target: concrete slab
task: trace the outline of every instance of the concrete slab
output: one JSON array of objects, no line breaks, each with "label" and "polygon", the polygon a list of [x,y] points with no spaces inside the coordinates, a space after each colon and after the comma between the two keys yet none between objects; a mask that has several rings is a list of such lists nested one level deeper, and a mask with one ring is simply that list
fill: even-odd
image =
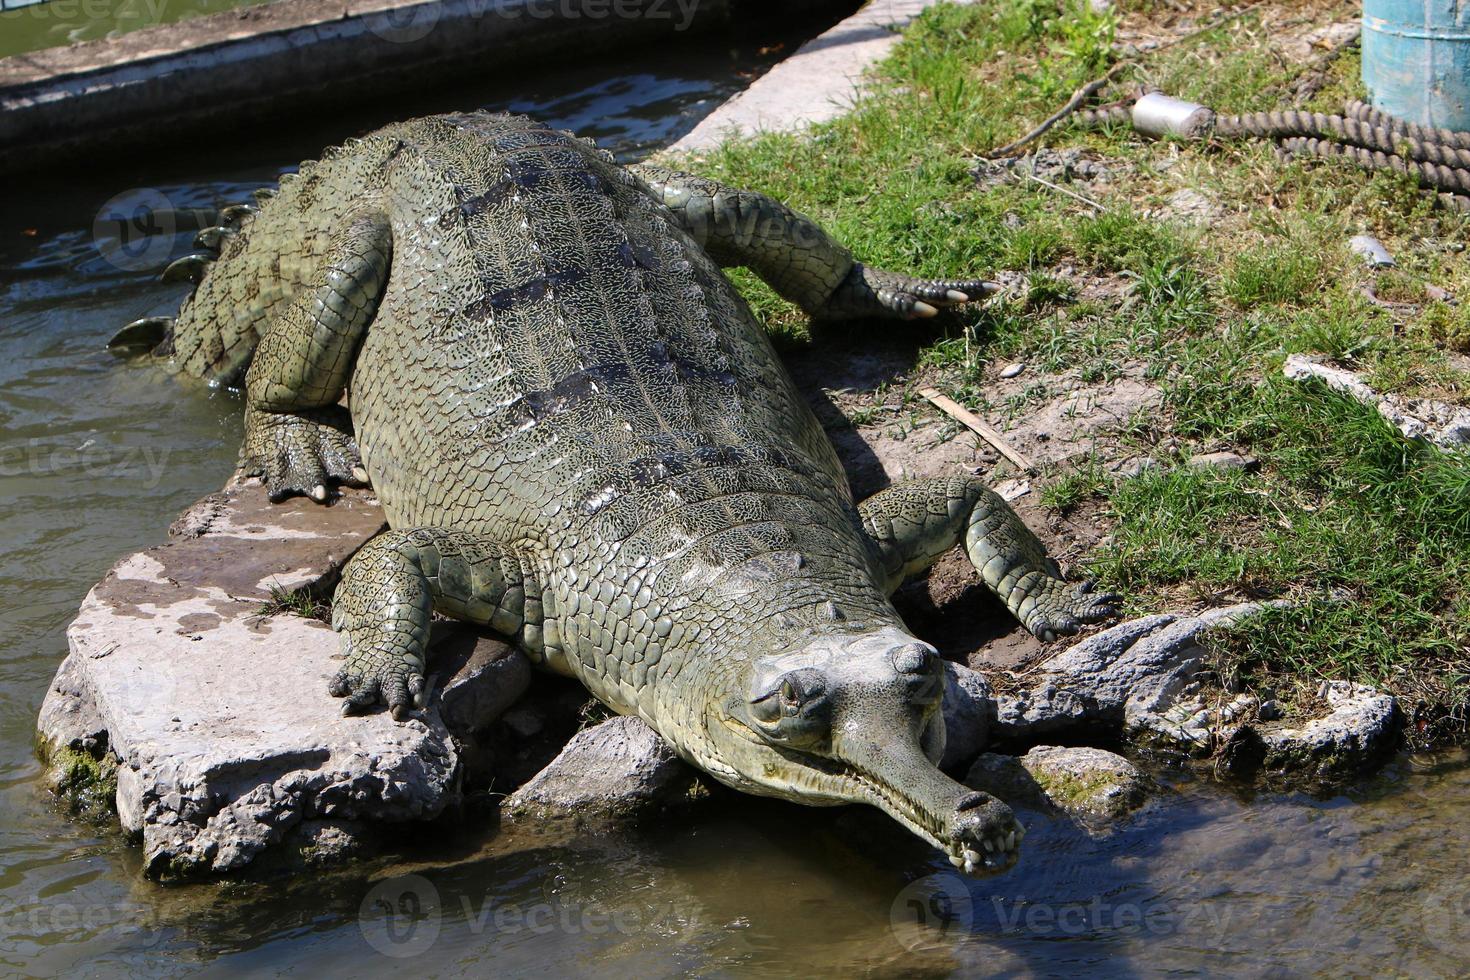
[{"label": "concrete slab", "polygon": [[[871,66],[887,56],[900,37],[898,32],[937,0],[873,0],[856,13],[800,47],[793,55],[729,100],[666,151],[666,155],[709,151],[730,137],[746,137],[769,131],[797,131],[832,119],[849,110],[863,88],[864,75]],[[954,0],[962,4],[974,0]]]}]

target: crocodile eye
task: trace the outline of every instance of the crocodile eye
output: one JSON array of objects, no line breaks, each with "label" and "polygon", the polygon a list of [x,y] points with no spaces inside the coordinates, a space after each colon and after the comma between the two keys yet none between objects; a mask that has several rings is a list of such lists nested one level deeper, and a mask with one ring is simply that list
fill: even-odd
[{"label": "crocodile eye", "polygon": [[777,737],[786,740],[824,727],[827,701],[824,679],[820,672],[810,669],[800,669],[783,675],[777,684],[749,702],[749,715]]}]

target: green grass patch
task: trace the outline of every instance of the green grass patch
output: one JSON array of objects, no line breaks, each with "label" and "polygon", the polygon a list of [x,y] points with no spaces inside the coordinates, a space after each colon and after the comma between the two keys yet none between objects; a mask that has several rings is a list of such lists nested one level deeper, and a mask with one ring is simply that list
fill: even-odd
[{"label": "green grass patch", "polygon": [[[1324,389],[1283,380],[1280,364],[1288,354],[1310,354],[1360,372],[1381,391],[1470,403],[1457,352],[1470,350],[1470,304],[1446,302],[1436,290],[1470,299],[1470,271],[1460,253],[1470,227],[1464,216],[1435,209],[1409,179],[1320,161],[1280,162],[1264,142],[1147,142],[1121,126],[1105,132],[1060,124],[1024,152],[1082,147],[1107,166],[1107,180],[1068,188],[1101,207],[1025,179],[976,178],[978,156],[1027,132],[1119,57],[1119,39],[1170,38],[1220,13],[1212,6],[1137,2],[1097,16],[1078,1],[1000,0],[996,3],[931,7],[912,25],[854,111],[803,136],[771,135],[727,144],[696,165],[707,176],[774,194],[822,223],[866,262],[929,276],[1010,273],[1016,287],[990,303],[943,319],[941,335],[920,345],[913,374],[873,399],[910,405],[919,384],[934,384],[998,420],[1017,418],[1058,394],[1059,375],[1101,386],[1139,370],[1166,393],[1163,409],[1116,421],[1111,452],[1039,480],[1040,502],[1057,510],[1101,510],[1112,542],[1089,556],[1090,569],[1141,613],[1255,597],[1289,597],[1298,604],[1258,625],[1217,638],[1216,649],[1244,681],[1263,690],[1304,692],[1325,678],[1367,680],[1400,693],[1425,722],[1425,740],[1462,728],[1470,667],[1470,598],[1461,584],[1470,572],[1470,469],[1464,459],[1404,439],[1370,410]],[[1300,39],[1322,24],[1361,17],[1351,3],[1294,5],[1281,1],[1228,15],[1213,29],[1142,54],[1098,98],[1115,99],[1142,82],[1230,113],[1289,107],[1306,72]],[[735,281],[783,346],[812,343],[803,314],[738,269]],[[1355,51],[1334,62],[1305,107],[1329,111],[1362,94]],[[1399,262],[1393,273],[1371,272],[1346,246],[1352,234],[1378,235]],[[1252,472],[1190,469],[1189,456],[1229,446],[1261,461]],[[1157,217],[1183,188],[1210,201],[1213,215],[1191,227]],[[1024,383],[995,392],[992,364],[1025,361]],[[1119,481],[1105,465],[1126,454],[1161,464]],[[885,417],[856,405],[849,416],[865,425]]]}]

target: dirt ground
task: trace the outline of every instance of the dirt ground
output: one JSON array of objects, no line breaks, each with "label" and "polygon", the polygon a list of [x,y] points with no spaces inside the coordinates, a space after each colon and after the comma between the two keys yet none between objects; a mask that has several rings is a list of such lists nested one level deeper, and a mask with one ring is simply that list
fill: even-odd
[{"label": "dirt ground", "polygon": [[[916,366],[917,351],[930,336],[923,327],[895,324],[884,333],[861,331],[839,337],[819,334],[811,346],[785,355],[786,364],[839,452],[858,501],[898,481],[968,472],[988,479],[1038,535],[1065,570],[1106,535],[1101,503],[1086,501],[1063,512],[1043,505],[1027,474],[1021,474],[991,446],[914,393],[923,386],[924,372]],[[1045,467],[1088,458],[1117,468],[1132,465],[1131,452],[1113,434],[1135,413],[1159,407],[1160,389],[1143,378],[1143,365],[1126,365],[1120,377],[1091,385],[1080,380],[1075,371],[1046,376],[1028,368],[1008,380],[998,376],[1004,365],[990,366],[985,389],[992,408],[977,413],[1004,433],[1009,444]],[[946,658],[991,671],[1021,671],[1067,647],[1074,639],[1043,645],[1024,630],[979,581],[965,554],[958,547],[938,562],[924,578],[905,584],[894,598],[901,613],[919,635],[936,645]],[[1006,410],[1005,404],[1031,391],[1022,410]]]}]

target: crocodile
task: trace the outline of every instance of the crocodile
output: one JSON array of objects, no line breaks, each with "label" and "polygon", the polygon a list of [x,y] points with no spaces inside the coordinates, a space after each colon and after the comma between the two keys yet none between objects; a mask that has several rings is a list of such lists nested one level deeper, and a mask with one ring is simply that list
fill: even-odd
[{"label": "crocodile", "polygon": [[926,280],[866,267],[808,218],[768,197],[654,165],[621,165],[594,144],[520,116],[468,112],[402,122],[330,150],[200,237],[220,252],[181,259],[165,275],[197,282],[176,319],[135,323],[118,338],[179,373],[244,391],[243,473],[262,477],[273,500],[301,494],[326,503],[335,484],[371,484],[390,528],[363,546],[344,568],[332,608],[345,662],[329,687],[349,715],[383,703],[400,722],[425,705],[427,646],[434,613],[489,626],[546,669],[575,678],[615,712],[640,716],[686,760],[736,790],[817,805],[874,804],[972,874],[1009,866],[1025,833],[1006,804],[941,774],[943,664],[935,649],[908,630],[889,598],[901,583],[961,544],[986,584],[1029,631],[1047,640],[1116,614],[1116,598],[1067,580],[1006,502],[970,475],[897,484],[856,505],[837,454],[753,314],[721,269],[742,264],[818,320],[921,319],[998,289],[984,279]]}]

